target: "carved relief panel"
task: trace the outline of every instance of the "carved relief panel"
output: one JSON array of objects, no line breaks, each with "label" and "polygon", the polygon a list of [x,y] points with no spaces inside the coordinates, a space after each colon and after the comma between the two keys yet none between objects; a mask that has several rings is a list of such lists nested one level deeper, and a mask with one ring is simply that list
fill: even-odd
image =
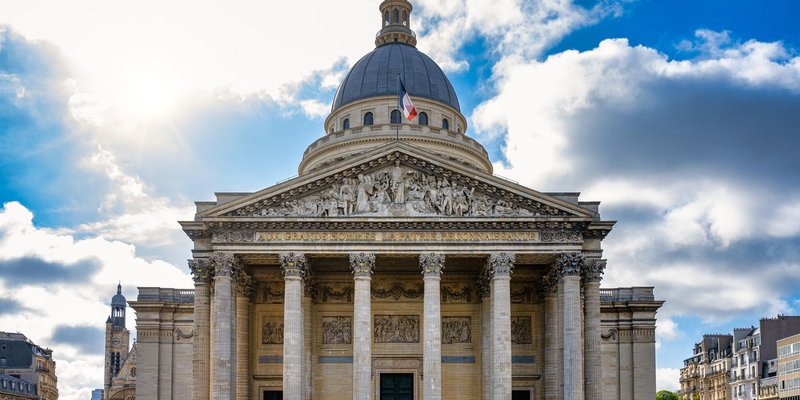
[{"label": "carved relief panel", "polygon": [[419,331],[420,327],[420,317],[417,315],[375,315],[373,328],[374,334],[374,343],[419,343],[420,335]]},{"label": "carved relief panel", "polygon": [[371,292],[374,299],[391,299],[397,301],[407,299],[422,299],[424,292],[424,287],[422,283],[408,284],[401,282],[394,282],[392,283],[378,283],[372,288]]},{"label": "carved relief panel", "polygon": [[531,322],[532,318],[529,316],[518,316],[514,317],[511,317],[511,328],[512,344],[532,344],[532,329]]},{"label": "carved relief panel", "polygon": [[442,327],[441,339],[443,344],[471,343],[472,339],[471,334],[471,317],[442,317],[441,327]]},{"label": "carved relief panel", "polygon": [[327,345],[348,344],[352,344],[352,317],[322,317],[322,343]]},{"label": "carved relief panel", "polygon": [[284,340],[284,323],[282,317],[268,317],[263,319],[262,332],[262,344],[283,344]]}]

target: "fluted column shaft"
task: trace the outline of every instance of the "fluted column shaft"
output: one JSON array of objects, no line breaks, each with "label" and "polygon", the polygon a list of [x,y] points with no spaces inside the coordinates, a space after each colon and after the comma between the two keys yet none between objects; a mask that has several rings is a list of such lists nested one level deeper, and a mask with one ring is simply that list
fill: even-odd
[{"label": "fluted column shaft", "polygon": [[306,267],[306,260],[304,254],[292,253],[285,253],[279,255],[284,277],[284,334],[283,357],[283,398],[290,400],[302,400],[303,331],[302,299],[303,293],[303,279]]},{"label": "fluted column shaft", "polygon": [[193,314],[194,328],[192,376],[194,384],[192,386],[192,400],[209,400],[209,392],[210,370],[209,366],[210,354],[210,283],[214,275],[213,267],[209,260],[190,260],[189,264],[195,284],[195,290]]},{"label": "fluted column shaft", "polygon": [[304,337],[304,349],[303,374],[303,400],[307,400],[312,398],[312,346],[313,327],[311,313],[312,301],[314,297],[315,286],[313,282],[313,277],[307,274],[304,284],[304,294],[302,304],[303,311]]},{"label": "fluted column shaft", "polygon": [[214,253],[212,260],[215,269],[214,286],[214,303],[217,310],[214,314],[213,329],[214,334],[211,343],[211,368],[213,372],[211,386],[211,400],[231,400],[233,389],[231,383],[233,354],[232,349],[232,333],[233,323],[232,316],[234,312],[232,289],[232,277],[235,264],[235,259],[233,255],[228,253]]},{"label": "fluted column shaft", "polygon": [[252,278],[243,272],[240,272],[237,278],[236,305],[236,358],[236,400],[250,400],[251,396],[250,381],[251,372],[250,367],[250,306],[254,288]]},{"label": "fluted column shaft", "polygon": [[564,373],[564,400],[584,400],[583,364],[582,329],[581,299],[580,295],[581,287],[581,279],[580,275],[584,257],[579,253],[565,253],[559,258],[558,265],[560,278],[563,285],[563,329],[564,351],[563,355]]},{"label": "fluted column shaft", "polygon": [[558,328],[559,322],[557,292],[557,285],[551,276],[546,276],[539,286],[540,294],[544,299],[544,316],[545,320],[544,333],[544,400],[559,400],[559,381],[558,377],[561,372],[559,368],[559,362],[560,358],[558,340],[559,335]]},{"label": "fluted column shaft", "polygon": [[445,254],[428,253],[420,255],[420,265],[423,273],[424,295],[424,318],[423,322],[424,330],[423,365],[423,400],[441,400],[442,396],[441,391],[441,316],[440,289],[441,273],[444,268]]},{"label": "fluted column shaft", "polygon": [[371,396],[371,340],[372,334],[371,313],[371,277],[375,263],[375,255],[371,253],[350,254],[351,267],[354,275],[354,306],[353,329],[353,400],[369,400]]},{"label": "fluted column shaft", "polygon": [[493,343],[492,350],[493,355],[492,394],[493,400],[510,400],[512,392],[512,358],[511,349],[510,288],[511,273],[515,259],[513,254],[497,253],[489,256],[488,263],[488,268],[491,279],[493,321],[492,326]]},{"label": "fluted column shaft", "polygon": [[600,292],[600,282],[606,265],[606,261],[594,259],[586,262],[583,269],[584,289],[584,348],[585,398],[602,400],[602,393],[601,386],[602,376],[601,353],[601,315]]}]

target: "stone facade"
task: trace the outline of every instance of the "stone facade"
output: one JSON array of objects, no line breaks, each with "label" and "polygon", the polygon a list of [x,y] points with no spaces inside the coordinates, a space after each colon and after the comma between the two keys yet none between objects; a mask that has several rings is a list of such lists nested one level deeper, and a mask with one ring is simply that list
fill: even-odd
[{"label": "stone facade", "polygon": [[[654,300],[651,288],[600,289],[605,263],[600,245],[615,223],[601,219],[597,202],[581,202],[577,193],[541,193],[492,174],[492,165],[482,144],[466,136],[467,120],[461,113],[452,86],[434,62],[416,49],[408,0],[385,0],[379,5],[383,21],[376,51],[358,62],[345,79],[326,123],[326,134],[307,148],[296,177],[254,193],[218,193],[215,201],[197,203],[195,219],[180,223],[193,243],[191,267],[195,280],[194,292],[143,287],[135,304],[139,335],[137,397],[147,399],[254,400],[275,398],[277,392],[291,400],[412,398],[416,400],[465,399],[642,399],[655,397],[655,314],[662,302]],[[392,87],[398,89],[403,78],[419,108],[419,116],[402,121]],[[181,342],[173,333],[192,332],[192,341]],[[397,72],[410,71],[398,80]]]}]

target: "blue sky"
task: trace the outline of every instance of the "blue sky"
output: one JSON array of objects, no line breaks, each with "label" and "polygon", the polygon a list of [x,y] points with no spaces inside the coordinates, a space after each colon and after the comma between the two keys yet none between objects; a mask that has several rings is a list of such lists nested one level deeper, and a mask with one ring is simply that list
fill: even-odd
[{"label": "blue sky", "polygon": [[[467,134],[484,143],[498,173],[541,191],[581,191],[583,200],[600,200],[604,219],[620,220],[604,246],[609,265],[604,282],[607,286],[655,285],[657,296],[667,301],[659,316],[657,364],[659,388],[677,388],[677,371],[700,335],[758,323],[759,317],[800,313],[800,158],[800,30],[795,22],[800,6],[796,1],[690,1],[422,0],[414,2],[412,27],[420,35],[419,48],[437,61],[451,78],[470,126]],[[120,279],[129,298],[136,296],[135,286],[191,286],[186,265],[190,244],[174,221],[191,218],[194,200],[212,199],[214,191],[255,191],[294,175],[305,147],[323,134],[322,125],[337,85],[350,66],[373,47],[378,2],[363,0],[285,5],[281,10],[242,0],[221,6],[184,0],[163,4],[155,1],[109,4],[96,0],[49,4],[53,11],[42,16],[41,1],[10,0],[0,6],[0,232],[0,330],[25,332],[39,343],[57,349],[61,394],[67,399],[84,398],[101,383],[102,347],[80,339],[96,337],[108,312],[106,304]]]}]

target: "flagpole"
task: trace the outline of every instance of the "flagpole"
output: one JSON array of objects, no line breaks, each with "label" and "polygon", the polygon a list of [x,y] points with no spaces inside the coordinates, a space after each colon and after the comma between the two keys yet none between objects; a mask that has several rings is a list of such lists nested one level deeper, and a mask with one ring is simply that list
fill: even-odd
[{"label": "flagpole", "polygon": [[401,100],[400,98],[402,94],[400,74],[397,75],[398,81],[398,87],[397,106],[398,114],[399,112],[398,119],[398,124],[396,128],[396,140],[400,141],[399,140],[399,132],[400,124],[402,121],[402,117],[401,119],[402,112],[400,109],[401,104]]}]

